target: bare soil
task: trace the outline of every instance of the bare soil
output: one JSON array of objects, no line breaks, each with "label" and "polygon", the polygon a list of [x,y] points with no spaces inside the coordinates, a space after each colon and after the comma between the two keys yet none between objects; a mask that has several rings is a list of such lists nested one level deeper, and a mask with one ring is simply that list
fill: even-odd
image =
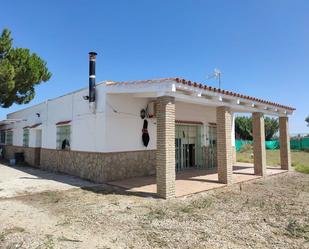
[{"label": "bare soil", "polygon": [[294,172],[290,172],[279,175],[252,181],[185,197],[166,201],[149,197],[133,195],[125,191],[108,186],[91,186],[61,191],[52,191],[41,193],[37,193],[11,198],[0,199],[0,248],[175,248],[303,248],[309,248],[309,175]]},{"label": "bare soil", "polygon": [[21,165],[15,166],[14,167],[6,165],[3,161],[0,160],[0,199],[5,198],[14,197],[22,195],[27,195],[40,192],[47,191],[55,191],[66,190],[83,186],[93,186],[96,184],[80,179],[80,178],[64,174],[60,174],[46,171]]}]

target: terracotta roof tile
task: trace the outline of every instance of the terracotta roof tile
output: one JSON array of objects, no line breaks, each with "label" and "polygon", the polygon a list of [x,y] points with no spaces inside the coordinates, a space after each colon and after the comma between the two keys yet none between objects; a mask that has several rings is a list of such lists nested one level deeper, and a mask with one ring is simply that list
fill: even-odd
[{"label": "terracotta roof tile", "polygon": [[106,82],[106,85],[118,85],[139,84],[158,83],[162,83],[168,81],[175,81],[182,84],[204,89],[207,90],[214,92],[223,93],[221,94],[237,97],[254,101],[274,106],[279,107],[293,111],[296,110],[295,108],[279,104],[279,103],[272,102],[253,97],[233,92],[225,90],[219,89],[199,83],[195,82],[192,83],[190,80],[187,80],[179,78],[161,78],[163,79],[147,80],[132,81],[122,82]]}]

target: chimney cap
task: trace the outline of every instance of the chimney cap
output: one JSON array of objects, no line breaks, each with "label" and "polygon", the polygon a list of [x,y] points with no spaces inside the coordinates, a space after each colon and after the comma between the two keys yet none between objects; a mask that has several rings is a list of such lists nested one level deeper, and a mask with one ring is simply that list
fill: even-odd
[{"label": "chimney cap", "polygon": [[89,55],[92,56],[96,56],[98,54],[95,52],[89,52]]}]

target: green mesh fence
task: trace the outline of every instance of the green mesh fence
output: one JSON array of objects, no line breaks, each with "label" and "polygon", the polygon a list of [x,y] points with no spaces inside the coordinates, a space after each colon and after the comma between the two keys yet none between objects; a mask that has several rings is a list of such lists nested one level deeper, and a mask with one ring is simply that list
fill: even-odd
[{"label": "green mesh fence", "polygon": [[243,146],[247,144],[251,144],[254,142],[247,140],[235,140],[235,143],[236,151],[240,151]]},{"label": "green mesh fence", "polygon": [[265,141],[265,145],[267,150],[275,150],[280,148],[280,145],[278,140],[274,140],[270,141]]},{"label": "green mesh fence", "polygon": [[309,150],[309,137],[305,137],[307,138],[293,139],[290,140],[290,145],[291,149],[298,150]]},{"label": "green mesh fence", "polygon": [[[296,138],[291,139],[290,142],[290,148],[294,150],[309,150],[309,137],[305,137],[307,138],[294,139]],[[275,150],[280,148],[280,145],[279,140],[273,140],[271,141],[266,141],[265,143],[266,149],[271,150]],[[252,144],[252,141],[244,140],[237,140],[235,141],[236,151],[240,151],[243,146],[247,144]]]}]

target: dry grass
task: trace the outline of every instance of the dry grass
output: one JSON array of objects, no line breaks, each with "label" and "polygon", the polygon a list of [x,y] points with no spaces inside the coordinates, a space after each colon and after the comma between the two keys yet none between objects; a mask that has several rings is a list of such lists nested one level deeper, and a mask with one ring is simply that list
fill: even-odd
[{"label": "dry grass", "polygon": [[[122,190],[106,186],[92,188],[36,194],[10,199],[10,206],[26,205],[31,207],[26,213],[19,211],[9,215],[15,218],[16,226],[20,226],[26,216],[35,217],[38,211],[43,212],[46,217],[43,221],[34,218],[28,223],[27,232],[12,234],[0,241],[0,247],[12,243],[23,241],[23,248],[33,248],[32,245],[39,244],[43,248],[187,248],[302,248],[309,248],[309,183],[309,179],[307,175],[293,172],[254,181],[231,186],[198,194],[185,198],[179,198],[167,201],[157,199],[134,196]],[[6,215],[0,222],[0,228],[6,229]]]},{"label": "dry grass", "polygon": [[[292,166],[294,166],[297,171],[304,173],[309,173],[309,152],[303,151],[291,151]],[[278,150],[266,150],[267,165],[274,166],[279,166],[280,164],[280,151]],[[240,152],[237,152],[237,161],[242,162],[246,162],[253,163],[253,153],[252,149],[248,149],[250,150],[244,150]]]}]

